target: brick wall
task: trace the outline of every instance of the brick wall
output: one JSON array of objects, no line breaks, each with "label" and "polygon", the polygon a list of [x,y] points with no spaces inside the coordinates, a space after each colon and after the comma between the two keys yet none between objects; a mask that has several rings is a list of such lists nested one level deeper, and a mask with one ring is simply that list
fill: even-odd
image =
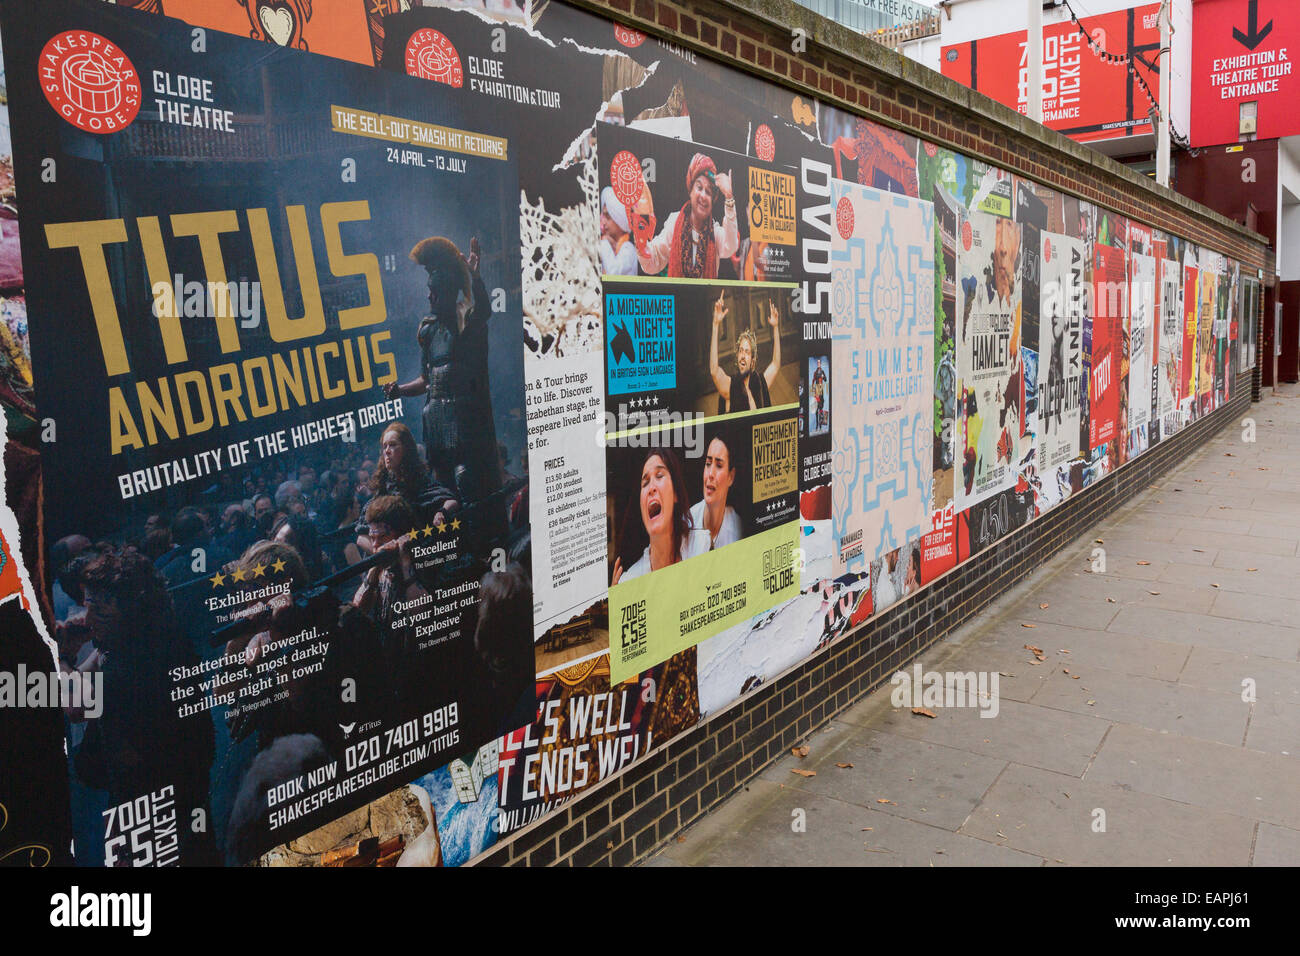
[{"label": "brick wall", "polygon": [[[774,759],[863,696],[1083,534],[1246,412],[1252,397],[1252,374],[1237,377],[1228,403],[876,617],[833,645],[539,822],[502,843],[478,860],[479,865],[623,865],[638,861],[744,784]],[[576,0],[576,5],[668,39],[782,85],[948,147],[1181,236],[1271,274],[1274,266],[1262,237],[1059,134],[1038,127],[1020,115],[788,0],[677,1],[671,0]],[[794,29],[804,29],[808,42],[804,53],[791,53]]]}]

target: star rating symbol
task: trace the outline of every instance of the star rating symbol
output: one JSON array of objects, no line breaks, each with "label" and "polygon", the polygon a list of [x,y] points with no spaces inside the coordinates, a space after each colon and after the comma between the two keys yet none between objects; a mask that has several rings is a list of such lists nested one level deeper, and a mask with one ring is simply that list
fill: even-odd
[{"label": "star rating symbol", "polygon": [[451,523],[451,527],[453,531],[460,529],[461,523],[458,518],[454,518]]},{"label": "star rating symbol", "polygon": [[224,584],[226,576],[220,572],[219,572],[209,579],[211,581],[213,588],[215,588]]},{"label": "star rating symbol", "polygon": [[233,582],[241,582],[245,580],[245,571],[242,569],[236,569],[231,576]]},{"label": "star rating symbol", "polygon": [[442,534],[446,529],[446,525],[442,522],[438,522],[435,526],[439,534]]},{"label": "star rating symbol", "polygon": [[433,527],[431,524],[427,524],[423,529],[417,529],[417,534],[422,533],[425,538],[431,537],[433,532]]},{"label": "star rating symbol", "polygon": [[277,573],[285,571],[285,563],[283,559],[278,559],[272,563],[271,568]]},{"label": "star rating symbol", "polygon": [[259,563],[252,568],[252,577],[262,577],[266,569],[266,565]]}]

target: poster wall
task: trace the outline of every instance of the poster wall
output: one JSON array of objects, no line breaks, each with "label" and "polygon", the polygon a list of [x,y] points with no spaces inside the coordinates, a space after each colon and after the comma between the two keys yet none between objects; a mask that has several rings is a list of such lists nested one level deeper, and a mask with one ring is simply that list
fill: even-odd
[{"label": "poster wall", "polygon": [[23,607],[56,668],[103,676],[103,717],[60,711],[67,778],[49,804],[52,857],[82,865],[457,866],[477,857],[823,649],[1122,464],[1135,428],[1183,424],[1225,402],[1235,327],[1234,262],[1173,237],[1132,245],[1126,220],[958,153],[874,124],[565,4],[302,4],[0,0],[4,90],[15,181],[4,276],[5,409],[45,478],[5,529],[4,575],[19,541],[35,555],[39,593]]}]

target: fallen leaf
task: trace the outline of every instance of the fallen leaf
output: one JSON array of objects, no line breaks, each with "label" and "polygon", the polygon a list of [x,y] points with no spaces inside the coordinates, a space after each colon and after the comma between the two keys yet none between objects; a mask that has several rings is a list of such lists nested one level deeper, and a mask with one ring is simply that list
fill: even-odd
[{"label": "fallen leaf", "polygon": [[1096,702],[1095,699],[1089,699],[1086,703],[1090,706],[1094,706]]},{"label": "fallen leaf", "polygon": [[806,778],[815,777],[817,772],[804,769],[792,769],[792,773]]},{"label": "fallen leaf", "polygon": [[1039,605],[1040,609],[1046,609],[1049,607],[1049,603],[1045,602]]},{"label": "fallen leaf", "polygon": [[1232,453],[1224,453],[1225,458],[1226,457],[1234,457],[1236,456]]},{"label": "fallen leaf", "polygon": [[937,717],[937,715],[928,709],[919,707],[915,707],[911,709],[911,714],[932,718],[932,719]]},{"label": "fallen leaf", "polygon": [[686,841],[686,837],[683,835],[679,836],[678,835],[676,842],[681,843],[687,842]]},{"label": "fallen leaf", "polygon": [[1063,673],[1068,675],[1070,672],[1068,668],[1063,668]]},{"label": "fallen leaf", "polygon": [[1108,598],[1106,599],[1108,603],[1116,603],[1115,599],[1110,597],[1106,597]]},{"label": "fallen leaf", "polygon": [[1041,654],[1041,649],[1034,645],[1026,644],[1025,643],[1024,648],[1027,649],[1036,654]]},{"label": "fallen leaf", "polygon": [[806,757],[810,751],[810,746],[805,745],[792,748],[791,753],[796,756],[801,757]]},{"label": "fallen leaf", "polygon": [[1204,549],[1194,548],[1192,550],[1197,553],[1205,553]]},{"label": "fallen leaf", "polygon": [[1217,583],[1211,583],[1211,587],[1218,589],[1221,586]]},{"label": "fallen leaf", "polygon": [[1245,569],[1249,572],[1254,572],[1258,571],[1258,568],[1252,567]]},{"label": "fallen leaf", "polygon": [[897,806],[896,802],[886,798],[878,798],[876,802],[879,804],[886,804],[893,805]]},{"label": "fallen leaf", "polygon": [[1095,543],[1101,544],[1104,543],[1104,540],[1100,538],[1096,539],[1095,538]]},{"label": "fallen leaf", "polygon": [[874,827],[863,827],[865,828],[861,828],[861,832],[865,832],[872,831]]},{"label": "fallen leaf", "polygon": [[1059,653],[1069,654],[1071,650],[1067,649],[1059,649]]},{"label": "fallen leaf", "polygon": [[1072,679],[1079,680],[1081,676],[1077,675],[1072,675]]},{"label": "fallen leaf", "polygon": [[1022,627],[1032,629],[1037,627],[1037,624],[1027,623],[1022,623]]},{"label": "fallen leaf", "polygon": [[1138,566],[1150,566],[1150,561],[1140,560],[1136,562]]},{"label": "fallen leaf", "polygon": [[837,767],[843,769],[849,769],[854,767],[854,764],[850,763],[841,762],[836,764]]},{"label": "fallen leaf", "polygon": [[1162,593],[1158,591],[1148,591],[1149,594],[1158,596]]}]

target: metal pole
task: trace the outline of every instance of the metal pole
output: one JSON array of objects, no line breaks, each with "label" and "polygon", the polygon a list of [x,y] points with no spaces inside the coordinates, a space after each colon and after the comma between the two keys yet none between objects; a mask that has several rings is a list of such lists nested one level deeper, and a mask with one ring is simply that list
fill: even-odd
[{"label": "metal pole", "polygon": [[1042,0],[1027,0],[1027,42],[1026,51],[1027,73],[1027,116],[1039,124],[1043,121],[1042,104],[1042,84],[1043,74],[1042,51]]},{"label": "metal pole", "polygon": [[1172,52],[1171,47],[1172,27],[1171,22],[1172,10],[1170,0],[1163,0],[1158,16],[1161,34],[1160,40],[1161,52],[1160,57],[1157,61],[1160,65],[1159,83],[1160,117],[1159,127],[1156,131],[1157,143],[1157,184],[1168,187],[1170,176],[1170,113],[1171,89],[1173,85],[1172,70]]}]

